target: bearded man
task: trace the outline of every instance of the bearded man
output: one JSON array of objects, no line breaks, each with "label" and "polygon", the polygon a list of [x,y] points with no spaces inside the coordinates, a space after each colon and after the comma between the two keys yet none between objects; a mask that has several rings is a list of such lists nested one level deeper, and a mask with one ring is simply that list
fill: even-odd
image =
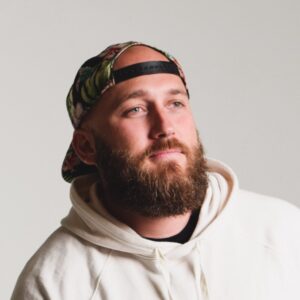
[{"label": "bearded man", "polygon": [[300,215],[298,209],[281,200],[244,191],[239,189],[236,176],[230,168],[220,162],[206,158],[192,115],[187,85],[182,68],[174,57],[163,51],[143,43],[128,42],[110,46],[98,55],[86,61],[79,70],[67,98],[67,107],[74,129],[73,139],[63,164],[62,173],[65,180],[71,183],[71,194],[72,208],[59,229],[53,233],[26,265],[17,282],[12,299],[94,299],[210,299],[214,300],[253,299],[300,299],[298,280],[300,276]]}]

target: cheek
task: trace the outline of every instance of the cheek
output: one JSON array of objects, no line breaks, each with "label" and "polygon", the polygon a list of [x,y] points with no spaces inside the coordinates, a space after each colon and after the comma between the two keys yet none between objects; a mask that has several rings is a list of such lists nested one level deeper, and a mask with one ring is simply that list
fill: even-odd
[{"label": "cheek", "polygon": [[198,135],[195,122],[193,118],[189,116],[186,118],[184,118],[176,123],[178,124],[177,128],[177,131],[182,139],[183,139],[188,143],[192,145],[196,145],[197,141],[197,137]]},{"label": "cheek", "polygon": [[135,124],[135,122],[120,122],[120,121],[110,125],[106,135],[106,140],[108,140],[111,146],[121,150],[129,150],[133,153],[137,153],[143,150],[146,146],[146,136],[147,138],[146,129],[142,124]]}]

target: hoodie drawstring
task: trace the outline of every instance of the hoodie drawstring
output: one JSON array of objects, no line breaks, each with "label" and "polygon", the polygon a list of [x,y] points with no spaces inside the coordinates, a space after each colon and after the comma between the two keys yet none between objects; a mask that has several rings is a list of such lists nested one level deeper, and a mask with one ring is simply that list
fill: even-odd
[{"label": "hoodie drawstring", "polygon": [[93,293],[90,299],[91,300],[93,300],[98,290],[102,277],[103,271],[104,273],[105,268],[108,263],[109,259],[111,256],[111,254],[113,250],[110,250],[105,260],[103,267],[102,267],[97,279],[96,285]]},{"label": "hoodie drawstring", "polygon": [[170,285],[170,275],[168,269],[166,265],[166,261],[164,256],[162,252],[161,252],[159,248],[156,248],[155,251],[155,255],[159,262],[159,264],[160,270],[166,283],[167,288],[168,292],[169,300],[175,300],[175,298],[173,297]]},{"label": "hoodie drawstring", "polygon": [[197,285],[198,299],[209,300],[208,289],[205,274],[204,274],[202,265],[200,257],[201,253],[199,241],[198,241],[195,246],[196,250],[194,253],[195,257],[195,264],[193,264],[195,277]]}]

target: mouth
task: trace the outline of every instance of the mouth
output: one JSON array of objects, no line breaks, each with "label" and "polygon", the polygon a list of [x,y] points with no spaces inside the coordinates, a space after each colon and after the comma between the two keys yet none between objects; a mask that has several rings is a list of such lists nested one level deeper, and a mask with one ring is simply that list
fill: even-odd
[{"label": "mouth", "polygon": [[180,156],[182,153],[183,152],[179,149],[166,149],[168,150],[157,151],[152,153],[149,157],[150,159],[154,159],[167,158],[175,156],[179,154]]}]

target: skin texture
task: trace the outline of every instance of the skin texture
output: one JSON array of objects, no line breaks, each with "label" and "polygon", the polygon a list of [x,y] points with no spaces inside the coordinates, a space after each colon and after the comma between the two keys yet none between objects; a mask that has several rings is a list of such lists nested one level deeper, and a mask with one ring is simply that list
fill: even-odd
[{"label": "skin texture", "polygon": [[[139,163],[139,169],[148,172],[157,172],[167,165],[176,164],[182,177],[188,174],[188,156],[180,147],[165,147],[156,149],[155,145],[168,140],[176,140],[189,149],[194,149],[199,145],[198,136],[189,101],[184,85],[178,76],[171,74],[154,74],[136,77],[118,84],[104,93],[100,100],[90,112],[82,123],[81,128],[76,130],[73,137],[73,146],[80,159],[88,164],[97,166],[101,152],[97,138],[115,151],[124,151],[132,158],[139,157],[144,154],[143,158]],[[154,217],[142,215],[133,211],[123,209],[109,201],[109,194],[107,194],[105,201],[108,210],[116,217],[131,227],[142,236],[156,238],[168,237],[181,231],[188,221],[191,212],[190,210],[178,215]],[[130,48],[117,59],[113,69],[118,69],[136,63],[155,60],[168,61],[163,55],[150,48],[143,46],[135,46]]]}]

